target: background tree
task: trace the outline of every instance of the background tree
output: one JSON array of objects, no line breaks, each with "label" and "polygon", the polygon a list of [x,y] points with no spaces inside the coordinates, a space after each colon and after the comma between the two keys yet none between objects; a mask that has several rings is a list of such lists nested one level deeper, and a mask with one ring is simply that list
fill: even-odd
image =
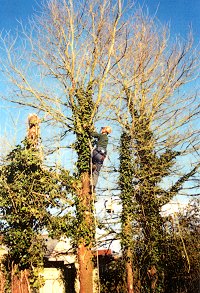
[{"label": "background tree", "polygon": [[134,292],[134,281],[135,277],[134,276],[133,259],[134,252],[133,254],[134,244],[134,236],[136,232],[134,228],[135,212],[137,211],[135,203],[134,205],[133,192],[134,192],[133,185],[133,176],[134,172],[133,165],[132,153],[131,144],[131,138],[130,134],[124,131],[121,136],[120,155],[119,181],[119,186],[121,190],[120,197],[122,204],[121,221],[122,227],[121,240],[121,244],[123,253],[123,257],[124,265],[126,269],[126,274],[127,292]]},{"label": "background tree", "polygon": [[[1,220],[0,224],[2,239],[2,243],[8,248],[8,252],[5,263],[10,282],[5,290],[9,289],[30,292],[31,288],[42,286],[42,280],[39,276],[39,271],[43,266],[44,257],[46,250],[46,246],[41,233],[45,230],[55,225],[56,217],[51,215],[51,208],[62,210],[67,201],[66,193],[63,189],[60,183],[59,175],[54,172],[44,168],[41,157],[41,153],[37,147],[39,136],[38,116],[32,114],[29,118],[29,126],[27,138],[19,145],[8,154],[3,164],[0,168],[0,182]],[[69,215],[65,211],[65,216],[59,218],[60,223],[64,220],[66,226],[69,221]],[[60,198],[65,199],[65,204],[61,204]]]},{"label": "background tree", "polygon": [[198,247],[199,247],[198,239],[199,239],[199,198],[190,201],[187,207],[183,211],[167,217],[167,219],[165,219],[166,235],[164,246],[165,248],[165,256],[168,261],[167,262],[165,268],[165,292],[178,292],[182,291],[191,292],[198,292],[199,288],[199,260],[200,256]]},{"label": "background tree", "polygon": [[[162,280],[164,268],[162,245],[165,238],[164,223],[160,213],[161,207],[186,187],[186,181],[192,183],[194,176],[198,176],[199,162],[196,150],[199,146],[198,128],[190,128],[199,116],[199,105],[196,98],[196,92],[192,96],[189,92],[181,92],[182,86],[195,78],[198,61],[196,53],[192,48],[192,38],[184,43],[175,39],[174,44],[170,42],[167,28],[159,28],[159,24],[150,17],[140,11],[134,17],[128,29],[131,36],[128,40],[129,44],[122,62],[118,62],[119,74],[113,78],[121,85],[121,103],[114,105],[118,120],[124,128],[124,132],[121,138],[120,161],[120,173],[119,184],[121,189],[122,211],[122,242],[123,256],[127,264],[127,273],[128,292],[133,292],[132,286],[134,277],[131,265],[131,259],[136,267],[135,274],[141,283],[140,292],[159,292],[164,289]],[[188,153],[192,162],[191,166],[184,164],[180,167],[180,158],[184,162],[183,158],[187,159]],[[134,235],[135,220],[140,230],[138,234]],[[137,254],[137,246],[136,237],[140,238],[139,245],[140,255]],[[137,214],[132,213],[137,205]],[[138,283],[136,281],[135,286],[136,293]],[[198,188],[194,182],[193,189]],[[188,189],[186,194],[190,194]],[[178,161],[179,167],[176,167]]]}]

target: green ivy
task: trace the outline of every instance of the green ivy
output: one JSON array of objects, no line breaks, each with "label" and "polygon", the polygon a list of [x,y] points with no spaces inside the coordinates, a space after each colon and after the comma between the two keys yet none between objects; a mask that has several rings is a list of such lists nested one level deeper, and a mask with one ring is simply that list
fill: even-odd
[{"label": "green ivy", "polygon": [[154,136],[151,130],[150,121],[144,114],[133,108],[133,104],[130,110],[131,118],[135,123],[132,129],[128,128],[121,134],[119,180],[119,184],[121,191],[120,196],[122,203],[122,212],[121,217],[122,227],[121,240],[124,262],[132,261],[136,276],[141,284],[141,292],[149,292],[151,286],[147,271],[154,265],[157,270],[158,280],[156,286],[156,292],[162,292],[164,284],[162,276],[164,268],[162,245],[166,236],[164,230],[164,222],[160,214],[160,207],[165,203],[166,197],[166,191],[159,186],[165,176],[170,175],[171,169],[175,163],[175,159],[180,153],[167,149],[159,156],[156,151]]},{"label": "green ivy", "polygon": [[[92,121],[92,115],[94,108],[93,95],[93,91],[94,81],[87,84],[85,89],[82,87],[77,88],[74,95],[74,103],[72,107],[72,110],[74,118],[74,130],[76,137],[75,149],[78,157],[76,166],[77,168],[76,180],[74,182],[76,197],[75,203],[76,207],[76,219],[74,223],[74,227],[76,227],[74,235],[77,244],[83,242],[87,245],[91,246],[94,241],[95,231],[93,209],[93,205],[91,189],[90,181],[91,163],[91,132],[93,128]],[[88,194],[82,194],[83,190],[83,176],[87,177],[88,190]]]},{"label": "green ivy", "polygon": [[[45,229],[50,229],[55,228],[56,231],[64,229],[70,221],[69,214],[59,218],[51,216],[51,208],[60,208],[62,204],[60,199],[67,199],[67,190],[63,189],[61,183],[63,179],[58,174],[43,167],[41,156],[38,150],[34,148],[30,148],[25,140],[13,150],[8,155],[4,164],[0,169],[0,182],[1,220],[1,225],[2,241],[8,248],[8,253],[6,261],[8,272],[13,264],[17,265],[19,271],[27,269],[30,271],[31,285],[34,287],[38,282],[35,269],[43,267],[43,261],[46,250],[45,243],[40,233]],[[59,223],[60,227],[56,229],[56,223]]]}]

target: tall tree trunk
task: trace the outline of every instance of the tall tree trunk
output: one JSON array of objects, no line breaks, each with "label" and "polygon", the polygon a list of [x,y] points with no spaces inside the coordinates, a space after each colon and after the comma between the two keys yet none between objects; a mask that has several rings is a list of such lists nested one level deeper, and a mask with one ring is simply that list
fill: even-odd
[{"label": "tall tree trunk", "polygon": [[148,271],[147,273],[150,281],[150,285],[151,291],[149,292],[154,293],[156,290],[156,286],[158,279],[157,273],[157,269],[156,269],[155,265],[152,265]]},{"label": "tall tree trunk", "polygon": [[11,288],[11,292],[14,293],[31,293],[29,281],[28,276],[29,276],[29,272],[25,269],[25,270],[20,272],[20,276],[17,274],[15,274],[17,267],[18,266],[14,266],[12,270],[12,278],[11,282],[12,282]]},{"label": "tall tree trunk", "polygon": [[133,270],[132,261],[128,261],[126,262],[126,266],[127,282],[127,289],[128,293],[134,293],[133,282],[133,276],[134,278]]},{"label": "tall tree trunk", "polygon": [[[127,293],[134,293],[134,281],[133,264],[133,257],[132,250],[130,246],[131,244],[131,240],[129,240],[129,245],[125,248],[124,255],[126,262],[126,266],[125,264],[126,270],[126,275],[127,289]],[[126,239],[130,239],[128,238],[133,234],[129,232],[133,231],[132,230],[131,223],[126,223],[126,225],[123,231],[126,235],[125,236]]]},{"label": "tall tree trunk", "polygon": [[94,227],[93,206],[93,202],[90,190],[90,179],[89,174],[86,172],[81,175],[82,188],[79,194],[79,210],[81,222],[80,225],[80,232],[78,244],[78,253],[79,273],[80,289],[80,293],[93,293],[93,268],[94,270],[92,249],[95,230]]},{"label": "tall tree trunk", "polygon": [[[2,271],[0,271],[0,293],[4,293],[5,291],[4,290],[6,279]],[[1,266],[1,262],[0,264]]]},{"label": "tall tree trunk", "polygon": [[83,243],[81,244],[79,244],[78,251],[78,255],[79,271],[80,291],[80,293],[92,293],[93,291],[93,268],[92,253],[90,248]]},{"label": "tall tree trunk", "polygon": [[126,277],[126,281],[127,293],[134,293],[134,282],[133,261],[133,252],[134,247],[133,240],[133,230],[132,225],[134,217],[134,211],[133,213],[134,208],[132,199],[133,195],[133,187],[132,183],[133,179],[133,167],[131,157],[132,156],[131,151],[131,136],[127,132],[123,132],[121,136],[120,159],[120,177],[119,184],[122,191],[120,196],[122,201],[122,213],[121,217],[122,223],[122,235],[123,235],[121,243],[122,247],[123,255],[125,262]]}]

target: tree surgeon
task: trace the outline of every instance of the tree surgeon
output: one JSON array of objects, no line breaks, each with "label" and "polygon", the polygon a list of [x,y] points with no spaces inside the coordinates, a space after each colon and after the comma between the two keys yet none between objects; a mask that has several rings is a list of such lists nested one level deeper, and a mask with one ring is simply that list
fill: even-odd
[{"label": "tree surgeon", "polygon": [[110,126],[106,126],[101,128],[101,133],[93,132],[91,134],[92,137],[97,139],[95,142],[95,148],[93,149],[92,156],[92,182],[93,188],[95,188],[97,183],[101,167],[102,167],[104,160],[105,159],[107,154],[108,136],[112,131],[111,127]]}]

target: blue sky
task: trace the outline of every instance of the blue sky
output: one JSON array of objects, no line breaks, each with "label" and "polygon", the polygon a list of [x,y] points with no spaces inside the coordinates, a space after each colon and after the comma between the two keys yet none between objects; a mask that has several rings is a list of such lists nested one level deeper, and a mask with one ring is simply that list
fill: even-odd
[{"label": "blue sky", "polygon": [[[190,25],[192,27],[194,38],[196,44],[200,42],[200,0],[138,0],[141,6],[148,7],[150,15],[156,15],[159,20],[164,24],[166,23],[170,23],[171,33],[171,37],[177,34],[185,37],[187,34]],[[25,25],[27,21],[35,11],[39,9],[37,4],[42,2],[42,0],[0,0],[0,31],[4,30],[13,31],[15,30],[18,24],[17,20],[21,20]],[[24,133],[24,125],[23,125],[27,118],[27,114],[23,115],[23,118],[21,118],[21,114],[15,115],[14,118],[7,114],[11,112],[8,107],[4,107],[0,99],[0,120],[1,122],[0,129],[7,137],[11,137],[16,140],[14,133],[16,133],[16,129],[13,133],[13,125],[17,128],[17,134],[23,139]],[[11,108],[16,106],[12,104]],[[0,153],[1,151],[1,144],[0,146]]]},{"label": "blue sky", "polygon": [[[171,31],[171,36],[178,34],[185,37],[188,31],[189,26],[192,26],[195,42],[196,44],[200,42],[200,0],[137,0],[139,4],[145,8],[148,7],[150,15],[156,15],[159,20],[163,23],[170,23]],[[10,30],[14,32],[18,25],[18,20],[21,20],[25,24],[27,23],[28,19],[33,13],[39,9],[39,4],[44,0],[0,0],[0,31],[5,30]],[[7,113],[8,113],[7,109],[3,107],[3,103],[4,102],[0,101],[1,122],[7,120],[7,125],[5,125],[5,129],[9,129],[10,123],[10,118]],[[5,123],[1,123],[0,127],[2,128]],[[16,105],[12,105],[11,107],[16,107]],[[0,85],[0,86],[2,90],[2,85]],[[20,119],[18,117],[18,122]],[[127,0],[124,0],[125,3]],[[22,129],[23,132],[23,126]]]},{"label": "blue sky", "polygon": [[[27,21],[28,17],[29,17],[33,14],[34,10],[38,8],[37,2],[33,0],[0,0],[0,29],[13,30],[18,24],[17,20],[21,20],[25,22]],[[38,3],[42,2],[39,0]]]},{"label": "blue sky", "polygon": [[144,3],[149,9],[150,14],[154,14],[157,10],[157,16],[162,23],[170,22],[171,30],[172,33],[179,34],[184,37],[186,35],[189,26],[192,26],[194,36],[195,40],[199,42],[200,38],[200,0],[148,0],[144,1],[140,0],[139,3]]},{"label": "blue sky", "polygon": [[[150,14],[154,14],[157,10],[157,16],[162,23],[170,22],[171,28],[172,33],[179,34],[185,36],[186,32],[191,24],[193,28],[194,37],[198,43],[200,36],[200,0],[141,0],[137,1],[142,5],[147,6],[149,9]],[[0,30],[4,29],[8,30],[12,30],[18,25],[17,20],[27,21],[28,17],[30,17],[34,11],[34,10],[38,9],[38,3],[42,0],[0,0]]]}]

